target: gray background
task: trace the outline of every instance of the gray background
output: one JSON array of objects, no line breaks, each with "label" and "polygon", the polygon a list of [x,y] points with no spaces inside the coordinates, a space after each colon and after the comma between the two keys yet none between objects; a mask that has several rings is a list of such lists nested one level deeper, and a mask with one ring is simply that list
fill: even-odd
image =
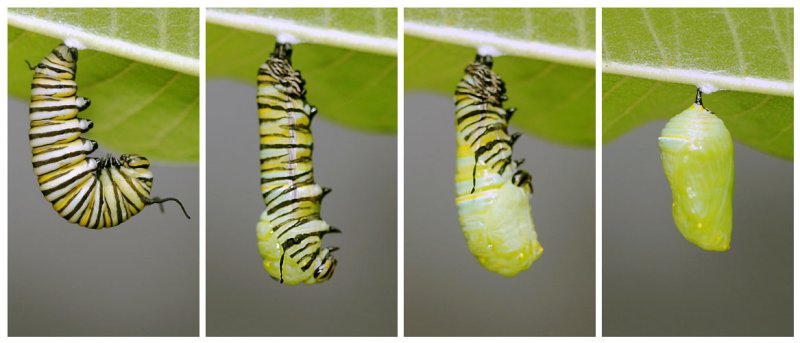
[{"label": "gray background", "polygon": [[[532,173],[535,192],[532,200],[534,220],[539,239],[545,250],[541,258],[528,270],[510,279],[483,269],[469,251],[458,222],[454,188],[455,156],[454,108],[451,97],[425,94],[408,94],[405,101],[405,335],[410,336],[593,336],[595,332],[595,159],[593,148],[571,148],[523,135],[515,145],[514,159],[527,158],[523,168]],[[520,108],[516,116],[523,116],[532,109]],[[507,103],[513,107],[513,98]]]},{"label": "gray background", "polygon": [[685,240],[674,225],[671,212],[671,192],[661,166],[657,138],[666,122],[660,121],[637,129],[603,147],[603,336],[791,336],[793,328],[793,173],[792,162],[768,156],[735,142],[735,183],[733,206],[733,233],[730,251],[723,253],[704,251]]},{"label": "gray background", "polygon": [[[265,206],[259,188],[259,153],[256,90],[253,85],[222,81],[209,81],[207,90],[207,336],[396,336],[397,315],[397,135],[382,135],[359,132],[326,122],[323,107],[312,125],[315,143],[314,158],[314,174],[316,183],[333,189],[322,204],[322,218],[344,232],[326,236],[323,245],[341,247],[334,254],[338,262],[333,278],[321,284],[288,286],[280,284],[269,277],[263,266],[257,249],[256,223]],[[308,97],[313,105],[314,94],[309,92]]]},{"label": "gray background", "polygon": [[[197,336],[199,332],[199,306],[198,165],[166,165],[153,163],[154,183],[153,196],[174,196],[182,201],[192,219],[186,219],[177,204],[166,203],[163,215],[156,206],[151,206],[119,226],[98,231],[86,229],[62,219],[42,196],[32,170],[30,146],[27,135],[29,127],[27,103],[9,100],[8,177],[9,196],[8,328],[10,336]],[[107,152],[98,150],[91,156],[103,156]],[[91,107],[86,113],[81,116],[91,118]]]}]

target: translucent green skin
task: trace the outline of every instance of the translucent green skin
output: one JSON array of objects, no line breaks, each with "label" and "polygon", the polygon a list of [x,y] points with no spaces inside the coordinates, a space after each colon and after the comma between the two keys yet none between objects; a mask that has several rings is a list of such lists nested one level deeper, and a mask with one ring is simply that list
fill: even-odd
[{"label": "translucent green skin", "polygon": [[686,239],[704,250],[715,251],[725,251],[729,249],[732,227],[732,204],[734,177],[733,144],[730,134],[722,121],[701,105],[695,104],[671,119],[663,130],[659,139],[659,144],[664,172],[670,184],[673,197],[673,216],[676,226]]}]

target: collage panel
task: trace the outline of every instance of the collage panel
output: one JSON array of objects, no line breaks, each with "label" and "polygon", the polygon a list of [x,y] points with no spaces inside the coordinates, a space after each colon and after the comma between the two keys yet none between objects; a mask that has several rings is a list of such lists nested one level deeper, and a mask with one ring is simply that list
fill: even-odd
[{"label": "collage panel", "polygon": [[604,336],[791,336],[793,332],[793,87],[793,9],[615,9],[603,8],[603,187],[602,312]]},{"label": "collage panel", "polygon": [[199,77],[199,9],[90,9],[36,9],[14,8],[8,10],[8,166],[9,203],[8,208],[8,336],[199,336],[199,330]]},{"label": "collage panel", "polygon": [[[216,9],[207,9],[207,87],[207,285],[206,330],[208,336],[397,336],[397,9]],[[352,44],[347,40],[357,36],[362,43]]]},{"label": "collage panel", "polygon": [[423,9],[405,8],[405,229],[405,336],[595,336],[595,69],[595,9]]}]

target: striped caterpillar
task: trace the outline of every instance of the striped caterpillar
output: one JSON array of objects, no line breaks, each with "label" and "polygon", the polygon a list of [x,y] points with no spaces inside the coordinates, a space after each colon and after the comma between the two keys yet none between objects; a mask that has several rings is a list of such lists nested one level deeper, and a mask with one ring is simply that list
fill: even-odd
[{"label": "striped caterpillar", "polygon": [[153,179],[148,160],[144,157],[132,154],[115,157],[94,158],[86,156],[99,148],[95,141],[79,137],[93,127],[92,121],[76,117],[79,112],[87,109],[91,103],[89,99],[77,96],[77,85],[75,81],[78,56],[78,49],[61,44],[55,48],[35,66],[28,66],[34,73],[31,89],[29,140],[32,148],[32,163],[40,190],[60,216],[71,222],[87,228],[98,229],[119,225],[138,213],[146,206],[172,200],[179,204],[187,218],[189,217],[180,201],[174,198],[150,198]]},{"label": "striped caterpillar", "polygon": [[694,104],[671,119],[662,131],[658,140],[663,169],[671,188],[673,199],[672,207],[674,223],[686,239],[704,250],[715,251],[725,251],[729,249],[732,227],[732,204],[734,177],[733,142],[730,134],[722,121],[702,104],[702,92],[698,88]]},{"label": "striped caterpillar", "polygon": [[313,139],[310,128],[311,120],[317,112],[316,107],[309,105],[305,98],[306,90],[300,72],[293,69],[291,61],[292,44],[277,42],[269,58],[259,69],[257,80],[257,100],[259,119],[261,173],[261,191],[266,207],[257,224],[258,247],[264,267],[271,277],[283,283],[293,285],[303,282],[310,284],[321,283],[331,278],[337,262],[331,253],[338,248],[321,247],[323,235],[341,231],[328,225],[320,216],[321,201],[331,189],[321,187],[314,182],[312,161]]},{"label": "striped caterpillar", "polygon": [[459,220],[470,250],[484,268],[499,274],[510,277],[529,268],[542,254],[544,248],[538,243],[528,198],[533,194],[531,174],[517,168],[524,162],[512,160],[512,146],[521,134],[508,134],[508,122],[515,111],[515,108],[503,109],[503,102],[507,100],[504,83],[498,75],[491,70],[493,63],[492,57],[478,54],[473,62],[466,67],[465,74],[457,87],[455,95],[457,142],[457,162],[455,179]]}]

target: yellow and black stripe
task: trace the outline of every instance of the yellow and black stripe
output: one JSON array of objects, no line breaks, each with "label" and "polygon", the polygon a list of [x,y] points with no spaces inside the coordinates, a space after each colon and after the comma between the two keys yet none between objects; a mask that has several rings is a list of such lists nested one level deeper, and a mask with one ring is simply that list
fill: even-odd
[{"label": "yellow and black stripe", "polygon": [[530,173],[518,168],[523,161],[512,161],[512,147],[521,134],[508,134],[508,123],[515,110],[514,108],[504,109],[503,102],[507,100],[505,84],[492,69],[492,57],[479,55],[465,68],[465,74],[457,86],[455,94],[456,120],[457,162],[455,179],[459,220],[469,248],[482,266],[489,270],[505,276],[513,276],[526,269],[542,254],[543,249],[538,241],[533,222],[529,200],[533,190]]},{"label": "yellow and black stripe", "polygon": [[266,207],[260,218],[257,227],[259,249],[265,268],[271,277],[281,282],[293,285],[303,282],[310,284],[322,282],[331,278],[337,262],[331,253],[337,248],[322,248],[322,239],[325,234],[339,231],[320,218],[320,203],[330,189],[321,187],[314,182],[312,161],[313,139],[310,128],[311,120],[317,112],[316,108],[308,104],[305,98],[304,82],[299,71],[294,70],[291,63],[292,45],[287,43],[277,43],[269,58],[259,69],[257,80],[257,100],[259,119],[261,173],[261,191]]},{"label": "yellow and black stripe", "polygon": [[[508,134],[508,122],[516,110],[515,108],[503,109],[503,102],[507,100],[505,84],[497,74],[492,71],[493,60],[491,56],[477,55],[474,63],[467,66],[465,75],[459,83],[455,92],[456,120],[456,127],[460,141],[459,145],[469,149],[463,151],[459,150],[459,156],[467,152],[475,158],[472,164],[472,186],[469,193],[475,193],[477,182],[480,177],[477,173],[480,166],[484,166],[499,175],[504,175],[508,171],[512,171],[512,180],[515,185],[533,192],[530,173],[516,168],[525,160],[512,161],[512,146],[522,134],[516,133]],[[491,182],[487,182],[486,187],[494,187]],[[480,186],[477,191],[481,190]]]},{"label": "yellow and black stripe", "polygon": [[138,213],[147,205],[171,200],[181,203],[173,198],[150,198],[153,177],[148,168],[150,163],[146,158],[136,155],[123,155],[118,158],[111,156],[100,158],[87,157],[99,147],[95,141],[79,137],[93,127],[92,121],[78,118],[78,113],[88,108],[91,103],[89,99],[77,96],[77,85],[75,81],[78,56],[78,49],[61,44],[39,62],[36,66],[30,67],[34,72],[29,110],[30,124],[29,138],[32,149],[32,163],[41,191],[61,217],[87,228],[98,229],[116,226]]}]

